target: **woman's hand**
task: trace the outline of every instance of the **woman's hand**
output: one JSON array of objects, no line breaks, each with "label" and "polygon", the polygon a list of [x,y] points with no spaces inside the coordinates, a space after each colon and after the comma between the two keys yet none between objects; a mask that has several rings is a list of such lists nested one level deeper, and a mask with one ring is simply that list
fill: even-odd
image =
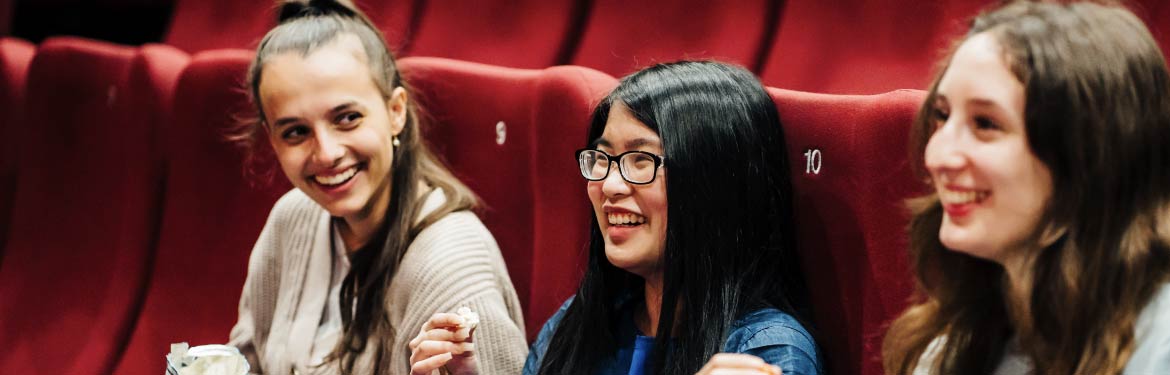
[{"label": "woman's hand", "polygon": [[710,361],[695,375],[782,375],[781,368],[768,364],[758,357],[745,354],[738,354],[720,353],[713,356]]},{"label": "woman's hand", "polygon": [[467,323],[461,315],[446,313],[436,313],[425,323],[420,332],[409,344],[412,354],[410,359],[412,375],[430,375],[436,370],[444,369],[446,373],[456,375],[473,375],[478,374],[472,340],[473,329],[463,329]]}]

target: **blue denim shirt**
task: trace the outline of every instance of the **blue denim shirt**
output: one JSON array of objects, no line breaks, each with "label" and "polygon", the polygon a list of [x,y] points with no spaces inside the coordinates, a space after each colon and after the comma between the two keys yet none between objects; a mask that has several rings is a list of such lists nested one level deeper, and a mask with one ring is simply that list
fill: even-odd
[{"label": "blue denim shirt", "polygon": [[[780,367],[785,375],[810,375],[821,374],[823,370],[814,341],[806,329],[792,316],[773,308],[768,308],[750,312],[734,322],[724,348],[724,352],[750,354],[761,358],[766,362]],[[633,307],[637,303],[624,303],[622,309],[622,321],[617,323],[619,347],[615,355],[600,363],[595,375],[626,375],[630,373],[636,339],[640,334],[633,322]],[[536,375],[556,328],[571,302],[571,297],[543,326],[530,351],[523,370],[523,375]]]}]

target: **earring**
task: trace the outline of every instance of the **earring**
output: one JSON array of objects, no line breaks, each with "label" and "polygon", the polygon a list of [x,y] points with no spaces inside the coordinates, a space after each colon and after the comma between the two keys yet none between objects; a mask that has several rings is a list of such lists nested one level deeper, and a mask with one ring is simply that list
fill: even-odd
[{"label": "earring", "polygon": [[398,147],[400,146],[400,142],[397,136],[393,136],[392,140],[392,144],[394,147]]}]

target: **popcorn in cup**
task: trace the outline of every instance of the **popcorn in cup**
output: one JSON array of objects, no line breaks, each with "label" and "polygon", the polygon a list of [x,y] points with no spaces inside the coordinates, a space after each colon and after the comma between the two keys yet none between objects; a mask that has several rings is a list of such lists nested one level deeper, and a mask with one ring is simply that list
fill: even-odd
[{"label": "popcorn in cup", "polygon": [[166,375],[247,375],[250,367],[246,360],[236,347],[224,345],[206,345],[190,347],[186,342],[171,344],[171,353],[166,356],[167,364]]}]

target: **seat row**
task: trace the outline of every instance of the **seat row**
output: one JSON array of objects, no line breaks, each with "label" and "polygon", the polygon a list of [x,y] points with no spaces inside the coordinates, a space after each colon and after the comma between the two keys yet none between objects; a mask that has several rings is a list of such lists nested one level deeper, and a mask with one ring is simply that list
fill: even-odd
[{"label": "seat row", "polygon": [[[183,341],[199,344],[223,342],[233,322],[250,249],[272,204],[289,187],[278,174],[269,178],[244,174],[243,152],[225,141],[228,129],[251,111],[242,82],[252,51],[232,49],[204,51],[192,55],[165,44],[129,47],[73,38],[54,38],[35,47],[17,42],[4,44],[29,59],[23,98],[8,99],[3,126],[5,158],[3,194],[5,244],[0,260],[0,373],[157,374],[169,343]],[[617,83],[615,77],[587,67],[563,66],[540,69],[509,68],[441,58],[409,57],[399,63],[431,121],[425,138],[486,204],[479,215],[498,240],[523,305],[529,338],[575,288],[581,272],[590,211],[571,153],[583,145],[592,105]],[[903,200],[919,191],[906,162],[907,129],[924,93],[912,89],[862,96],[819,94],[771,88],[786,130],[797,204],[799,244],[812,293],[818,337],[836,374],[879,374],[878,352],[882,325],[903,309],[912,288],[906,263]]]},{"label": "seat row", "polygon": [[[899,88],[923,88],[941,49],[966,27],[963,23],[994,0],[893,1],[739,0],[714,3],[702,0],[676,0],[668,3],[646,0],[488,0],[471,2],[454,0],[355,0],[381,28],[401,56],[434,56],[520,68],[538,68],[566,64],[587,66],[615,76],[625,75],[649,63],[684,58],[714,58],[740,64],[759,74],[766,84],[807,91],[834,93],[877,93]],[[144,0],[155,2],[173,2],[171,21],[162,42],[189,53],[220,48],[252,48],[274,24],[273,0]],[[1165,18],[1170,17],[1160,2],[1149,0]]]}]

